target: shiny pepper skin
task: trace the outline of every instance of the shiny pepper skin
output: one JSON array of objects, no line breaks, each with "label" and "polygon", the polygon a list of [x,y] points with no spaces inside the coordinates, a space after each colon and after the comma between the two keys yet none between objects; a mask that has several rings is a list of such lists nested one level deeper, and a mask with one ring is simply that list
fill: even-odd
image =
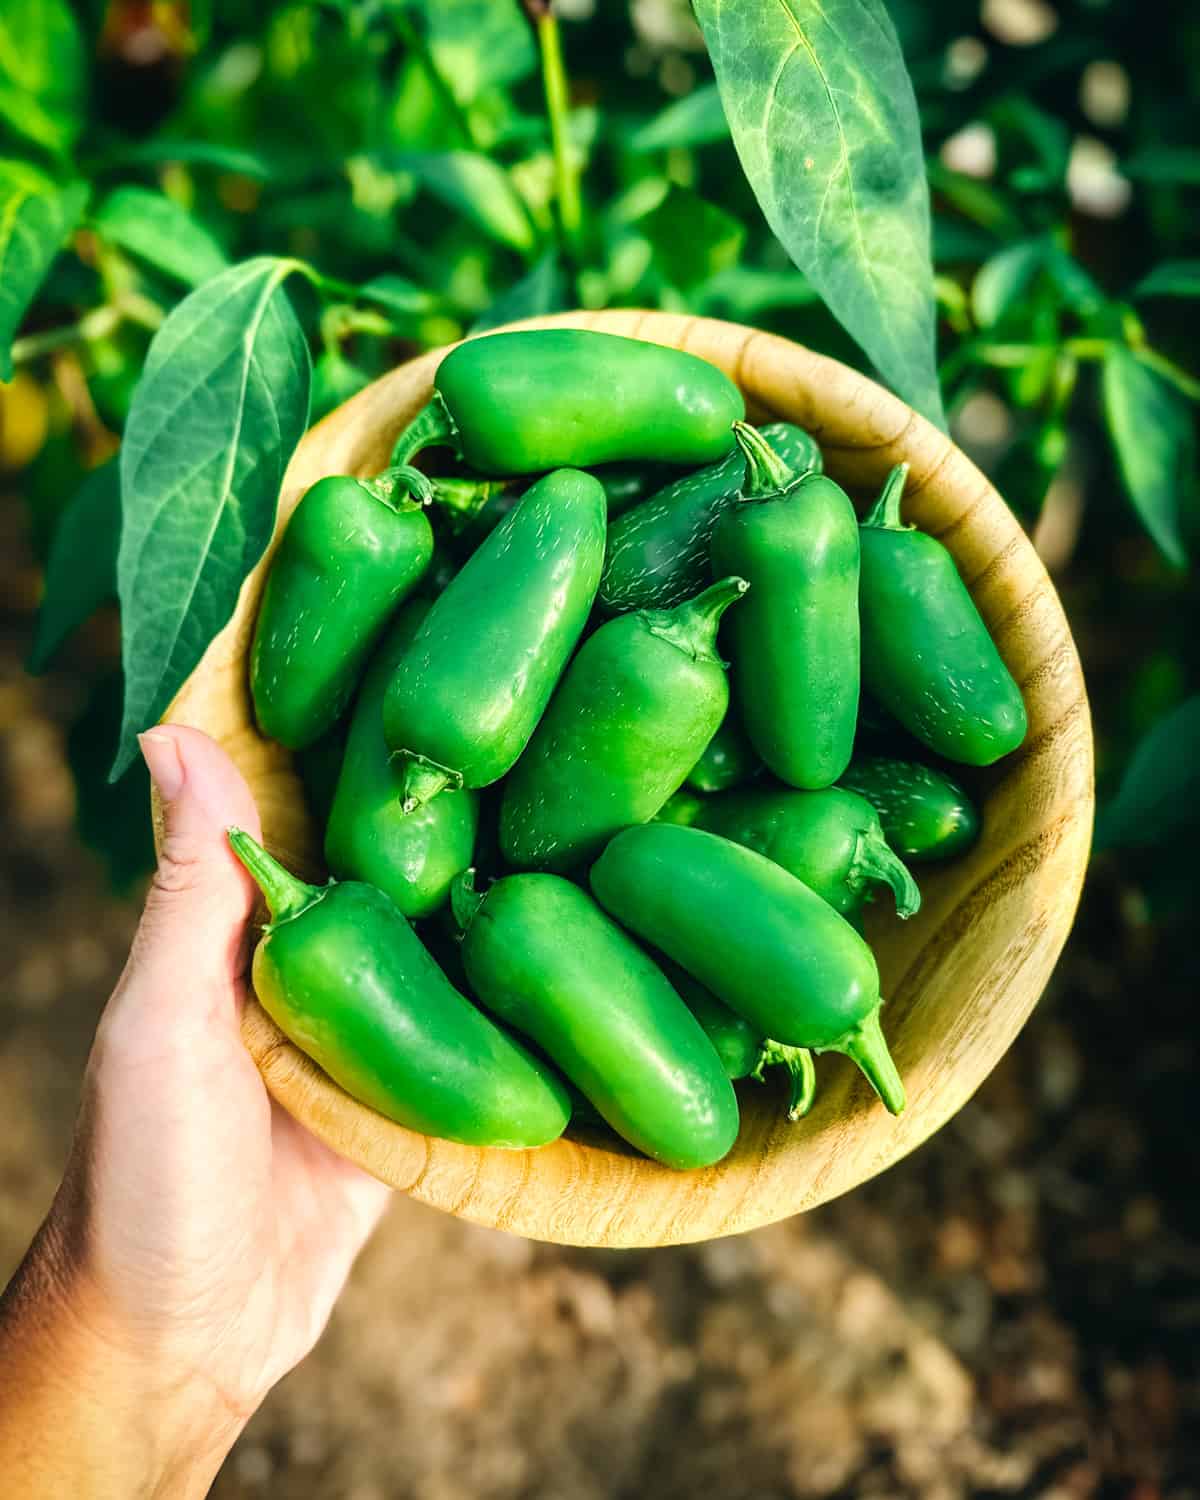
[{"label": "shiny pepper skin", "polygon": [[406,463],[427,445],[450,445],[474,470],[487,475],[529,474],[564,466],[585,468],[604,463],[636,460],[681,465],[706,465],[731,449],[730,425],[745,414],[740,390],[713,364],[683,351],[640,340],[587,330],[561,328],[494,334],[465,341],[443,358],[434,379],[434,396],[397,439],[392,462]]},{"label": "shiny pepper skin", "polygon": [[674,960],[760,1032],[787,1045],[847,1054],[859,1065],[892,1114],[902,1112],[905,1094],[881,1031],[878,970],[870,950],[854,928],[803,883],[761,854],[699,829],[657,822],[625,830],[614,838],[590,871],[591,888],[602,906],[633,933]]},{"label": "shiny pepper skin", "polygon": [[918,762],[856,755],[839,785],[859,794],[874,806],[887,841],[903,858],[917,862],[931,862],[954,857],[968,850],[978,837],[981,818],[966,791],[948,775]]},{"label": "shiny pepper skin", "polygon": [[254,953],[252,974],[255,996],[283,1032],[353,1098],[408,1128],[469,1145],[532,1148],[557,1139],[569,1119],[570,1103],[561,1080],[455,990],[389,897],[359,881],[311,887],[292,876],[245,832],[230,830],[231,847],[264,892],[271,918]]},{"label": "shiny pepper skin", "polygon": [[[599,591],[600,603],[611,613],[643,608],[668,608],[696,594],[709,580],[711,534],[721,514],[735,503],[743,487],[747,464],[737,448],[718,462],[678,478],[615,520],[609,526],[605,568]],[[761,437],[794,473],[820,472],[822,460],[815,441],[800,428],[780,421],[761,428]]]},{"label": "shiny pepper skin", "polygon": [[506,859],[518,868],[543,868],[563,873],[595,858],[609,838],[625,826],[651,819],[680,786],[729,706],[724,665],[716,651],[717,627],[726,609],[741,598],[747,585],[734,577],[711,586],[696,598],[669,611],[640,611],[609,621],[588,638],[575,657],[531,741],[506,782],[500,822],[500,847]]},{"label": "shiny pepper skin", "polygon": [[422,504],[430,492],[425,477],[410,471],[411,484],[423,495],[420,502],[409,499],[403,482],[383,476],[372,482],[339,475],[318,481],[306,492],[289,521],[268,573],[251,652],[250,679],[256,717],[263,732],[292,750],[304,749],[331,728],[346,710],[368,658],[394,610],[421,580],[433,554],[433,535]]},{"label": "shiny pepper skin", "polygon": [[779,779],[795,787],[815,789],[830,785],[846,768],[853,748],[859,699],[859,540],[857,519],[848,496],[826,475],[795,476],[754,429],[740,423],[735,430],[748,464],[742,496],[719,519],[712,536],[712,564],[716,576],[735,571],[752,585],[745,605],[729,621],[733,687],[743,727],[756,752]]},{"label": "shiny pepper skin", "polygon": [[844,916],[858,913],[870,896],[872,882],[887,884],[894,895],[898,915],[907,919],[920,908],[920,893],[913,878],[886,841],[876,812],[870,801],[841,787],[810,791],[765,788],[731,792],[709,799],[693,825],[758,851],[795,876]]},{"label": "shiny pepper skin", "polygon": [[938,754],[967,765],[986,766],[1017,748],[1024,740],[1028,722],[1021,692],[1001,658],[948,550],[936,539],[900,521],[907,464],[893,469],[880,499],[862,524],[861,620],[864,685],[906,729]]},{"label": "shiny pepper skin", "polygon": [[454,908],[464,929],[463,960],[472,987],[491,1012],[538,1044],[614,1130],[648,1156],[677,1169],[704,1167],[724,1157],[736,1138],[739,1121],[737,1099],[720,1060],[701,1027],[655,963],[578,886],[551,874],[527,874],[505,877],[480,896],[466,880],[455,885]]},{"label": "shiny pepper skin", "polygon": [[384,732],[390,749],[402,762],[404,798],[409,812],[445,787],[479,788],[497,781],[509,771],[528,743],[588,618],[602,567],[605,526],[605,495],[599,481],[578,470],[562,469],[545,476],[527,491],[515,509],[490,534],[435,601],[392,677],[383,706]]},{"label": "shiny pepper skin", "polygon": [[356,700],[326,828],[325,851],[327,866],[335,878],[362,880],[384,891],[407,918],[427,917],[446,902],[452,879],[472,863],[478,816],[478,794],[470,790],[448,791],[406,814],[402,804],[402,771],[391,759],[383,732],[382,705],[391,677],[430,607],[427,601],[413,599],[403,606],[372,660]]}]

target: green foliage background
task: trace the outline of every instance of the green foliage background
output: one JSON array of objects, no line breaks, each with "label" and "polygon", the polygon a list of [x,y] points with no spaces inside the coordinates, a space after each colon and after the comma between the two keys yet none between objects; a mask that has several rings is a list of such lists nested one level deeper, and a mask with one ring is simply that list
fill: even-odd
[{"label": "green foliage background", "polygon": [[[511,318],[569,306],[652,305],[740,319],[798,339],[879,374],[969,448],[1032,531],[1063,591],[1088,672],[1097,725],[1102,809],[1097,842],[1123,862],[1147,912],[1185,911],[1198,886],[1186,842],[1198,825],[1197,599],[1190,569],[1200,532],[1195,436],[1200,250],[1200,13],[1186,0],[1074,0],[1029,6],[971,0],[723,0],[570,3],[558,18],[565,78],[544,20],[538,32],[514,0],[350,0],[288,4],[11,1],[0,14],[0,367],[4,445],[49,582],[31,660],[43,669],[58,649],[84,654],[96,677],[89,710],[71,740],[83,831],[127,882],[147,860],[140,767],[106,783],[123,716],[115,653],[72,632],[122,585],[127,678],[123,740],[157,713],[215,628],[261,542],[289,445],[305,424],[414,351]],[[142,606],[174,592],[199,532],[219,539],[202,560],[210,614],[181,608],[169,631]],[[186,460],[191,482],[164,511],[171,470]],[[46,421],[45,440],[24,441],[20,424]]]}]

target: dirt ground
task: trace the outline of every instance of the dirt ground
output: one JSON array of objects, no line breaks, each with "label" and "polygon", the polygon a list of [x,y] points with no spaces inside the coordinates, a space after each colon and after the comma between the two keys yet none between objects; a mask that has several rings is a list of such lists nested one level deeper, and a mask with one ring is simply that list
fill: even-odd
[{"label": "dirt ground", "polygon": [[[1200,1210],[1195,1159],[1198,965],[1188,935],[1146,926],[1112,867],[1095,869],[1074,940],[1032,1024],[974,1101],[928,1145],[877,1181],[811,1215],[745,1237],[654,1253],[566,1251],[478,1229],[397,1198],[314,1355],[274,1392],[231,1456],[213,1490],[216,1500],[490,1500],[721,1496],[725,1500],[819,1496],[1041,1496],[1180,1500],[1200,1494]],[[17,580],[0,659],[0,934],[8,980],[0,1007],[0,1283],[9,1275],[49,1203],[66,1153],[81,1069],[99,1010],[124,957],[137,905],[109,894],[102,869],[75,836],[64,732],[83,691],[68,669],[34,683],[19,673],[28,622]]]}]

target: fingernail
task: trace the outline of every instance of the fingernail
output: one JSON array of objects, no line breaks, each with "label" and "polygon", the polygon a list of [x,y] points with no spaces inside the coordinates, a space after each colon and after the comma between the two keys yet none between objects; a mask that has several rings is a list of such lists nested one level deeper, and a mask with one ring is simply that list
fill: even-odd
[{"label": "fingernail", "polygon": [[152,779],[165,802],[172,802],[178,795],[184,783],[184,772],[175,740],[169,735],[148,731],[138,736],[139,746]]}]

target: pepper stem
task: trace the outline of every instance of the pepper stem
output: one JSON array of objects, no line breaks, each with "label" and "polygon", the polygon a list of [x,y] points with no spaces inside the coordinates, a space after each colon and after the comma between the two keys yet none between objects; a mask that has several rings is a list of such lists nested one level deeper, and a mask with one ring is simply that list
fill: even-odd
[{"label": "pepper stem", "polygon": [[394,753],[403,760],[402,811],[406,814],[413,812],[425,804],[447,787],[459,788],[462,784],[462,776],[415,752],[401,750]]},{"label": "pepper stem", "polygon": [[442,509],[456,522],[468,522],[480,513],[491,498],[501,493],[506,487],[507,481],[494,479],[471,479],[463,477],[436,477],[432,483],[432,497],[435,504]]},{"label": "pepper stem", "polygon": [[475,867],[470,867],[456,876],[451,883],[450,894],[451,911],[460,933],[465,934],[486,898],[486,894],[478,891],[474,884],[476,873]]},{"label": "pepper stem", "polygon": [[258,885],[267,903],[272,925],[292,919],[322,897],[323,891],[300,880],[286,869],[254,838],[236,827],[227,829],[227,836],[234,853]]},{"label": "pepper stem", "polygon": [[417,453],[430,446],[450,446],[459,457],[458,429],[439,392],[435,390],[430,400],[402,431],[396,440],[391,455],[390,466],[407,465]]},{"label": "pepper stem", "polygon": [[785,1066],[790,1074],[790,1090],[787,1118],[794,1122],[804,1117],[811,1108],[815,1094],[816,1076],[812,1053],[808,1048],[789,1046],[767,1039],[762,1044],[758,1060],[751,1076],[762,1082],[765,1067],[779,1064]]},{"label": "pepper stem", "polygon": [[848,1034],[826,1050],[838,1051],[851,1058],[862,1070],[890,1113],[898,1116],[905,1107],[905,1090],[883,1035],[878,1005]]},{"label": "pepper stem", "polygon": [[886,479],[879,498],[868,513],[862,524],[866,526],[898,530],[910,529],[901,521],[901,505],[910,467],[908,463],[900,463],[893,468]]},{"label": "pepper stem", "polygon": [[[434,487],[428,476],[409,464],[398,464],[369,479],[359,480],[361,486],[378,499],[397,510],[406,504],[421,506],[427,505],[434,497]],[[398,504],[396,498],[396,490],[403,487],[404,492]]]},{"label": "pepper stem", "polygon": [[721,618],[728,607],[742,597],[751,587],[746,580],[736,576],[729,576],[715,583],[693,598],[669,610],[642,612],[649,630],[694,659],[719,660],[716,651],[717,632]]},{"label": "pepper stem", "polygon": [[858,833],[855,849],[847,879],[854,889],[869,880],[887,884],[893,892],[897,915],[903,919],[909,918],[919,910],[921,902],[919,887],[907,867],[892,850],[882,835],[873,831]]},{"label": "pepper stem", "polygon": [[741,499],[759,499],[785,491],[800,477],[771,446],[767,439],[753,426],[743,421],[735,421],[732,425],[736,441],[746,461],[745,475],[741,489]]}]

